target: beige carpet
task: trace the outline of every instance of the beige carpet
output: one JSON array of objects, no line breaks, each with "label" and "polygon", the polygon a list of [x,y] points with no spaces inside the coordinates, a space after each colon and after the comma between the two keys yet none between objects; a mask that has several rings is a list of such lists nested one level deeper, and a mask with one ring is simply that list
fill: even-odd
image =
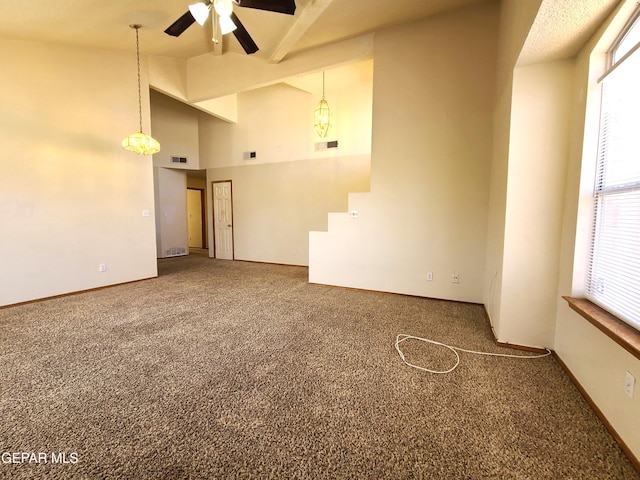
[{"label": "beige carpet", "polygon": [[[433,375],[404,366],[392,345],[398,332],[427,337],[465,348],[514,353],[494,345],[481,306],[307,284],[307,268],[212,260],[199,255],[159,261],[160,278],[0,310],[0,416],[0,478],[149,478],[425,479],[636,479],[640,477],[553,358],[526,360],[461,355],[460,367],[449,375]],[[404,349],[411,361],[436,368],[450,366],[454,355],[439,347],[407,342]],[[44,454],[40,462],[11,463],[23,453]]]}]

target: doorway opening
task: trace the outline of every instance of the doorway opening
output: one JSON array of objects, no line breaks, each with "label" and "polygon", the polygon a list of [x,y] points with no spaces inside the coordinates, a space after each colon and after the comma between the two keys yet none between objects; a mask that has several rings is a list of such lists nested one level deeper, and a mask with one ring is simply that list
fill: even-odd
[{"label": "doorway opening", "polygon": [[209,207],[207,203],[206,191],[207,187],[206,176],[206,170],[185,170],[187,178],[186,202],[187,204],[187,243],[189,255],[194,254],[208,256],[209,240],[209,231],[207,226],[208,212]]},{"label": "doorway opening", "polygon": [[205,189],[193,188],[188,187],[187,190],[187,204],[188,226],[188,248],[207,249],[206,234],[206,221],[204,204],[205,202]]}]

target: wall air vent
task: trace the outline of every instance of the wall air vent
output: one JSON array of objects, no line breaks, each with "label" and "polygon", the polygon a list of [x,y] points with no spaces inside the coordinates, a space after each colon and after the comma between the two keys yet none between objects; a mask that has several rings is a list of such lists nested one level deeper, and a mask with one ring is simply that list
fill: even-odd
[{"label": "wall air vent", "polygon": [[255,151],[246,151],[248,152],[243,152],[243,160],[253,160],[257,158],[257,152]]},{"label": "wall air vent", "polygon": [[165,252],[165,256],[168,257],[172,257],[186,255],[187,253],[186,248],[184,247],[170,247],[172,248],[168,248]]},{"label": "wall air vent", "polygon": [[315,151],[322,151],[330,149],[338,148],[338,140],[334,140],[334,141],[321,142],[317,142],[315,145]]},{"label": "wall air vent", "polygon": [[186,157],[172,156],[171,157],[171,162],[174,163],[185,164],[187,163],[187,159]]}]

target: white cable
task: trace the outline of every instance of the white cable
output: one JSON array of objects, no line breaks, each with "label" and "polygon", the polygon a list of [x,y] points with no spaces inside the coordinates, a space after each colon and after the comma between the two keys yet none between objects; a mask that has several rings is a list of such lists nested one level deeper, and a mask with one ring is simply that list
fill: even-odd
[{"label": "white cable", "polygon": [[[404,363],[411,367],[431,373],[438,374],[444,374],[449,373],[456,369],[460,362],[458,351],[479,355],[526,359],[533,359],[545,357],[551,354],[550,350],[545,347],[546,353],[533,355],[520,355],[493,353],[470,350],[452,346],[433,340],[405,334],[398,334],[394,345],[400,357]],[[456,361],[452,368],[443,371],[433,370],[410,363],[406,358],[400,347],[400,343],[410,339],[421,341],[445,347],[453,352],[456,357]]]}]

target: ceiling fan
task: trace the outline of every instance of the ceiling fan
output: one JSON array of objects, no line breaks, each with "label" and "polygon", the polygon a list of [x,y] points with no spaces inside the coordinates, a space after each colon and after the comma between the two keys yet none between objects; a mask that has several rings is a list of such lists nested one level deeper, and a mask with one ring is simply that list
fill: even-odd
[{"label": "ceiling fan", "polygon": [[205,0],[201,2],[189,5],[189,10],[164,31],[169,35],[178,37],[190,26],[195,22],[203,26],[206,21],[213,6],[214,14],[214,25],[214,29],[219,25],[221,34],[233,33],[247,54],[255,53],[259,48],[234,12],[233,5],[244,7],[293,15],[296,9],[295,0]]}]

